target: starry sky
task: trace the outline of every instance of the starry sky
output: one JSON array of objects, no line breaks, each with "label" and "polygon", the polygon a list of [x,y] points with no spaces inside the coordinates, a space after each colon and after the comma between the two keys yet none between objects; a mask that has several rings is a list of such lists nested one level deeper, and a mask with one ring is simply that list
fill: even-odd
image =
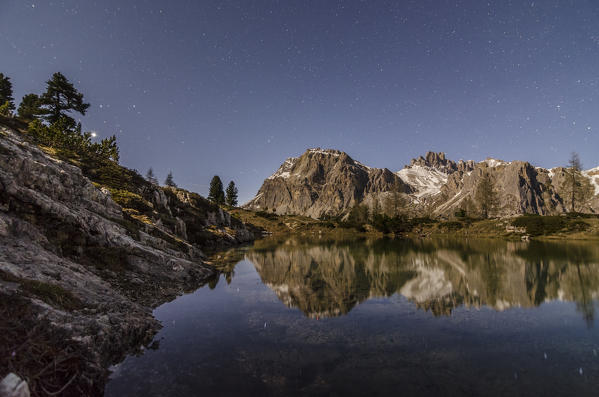
[{"label": "starry sky", "polygon": [[578,152],[586,169],[599,165],[599,2],[595,0],[477,1],[331,1],[207,0],[147,1],[85,0],[44,1],[0,0],[0,71],[11,77],[17,103],[26,92],[43,93],[46,80],[57,70],[66,75],[93,105],[82,119],[84,130],[96,131],[99,139],[116,133],[121,151],[121,164],[144,173],[151,166],[161,181],[171,169],[178,185],[206,195],[211,176],[218,173],[225,184],[234,179],[239,188],[241,203],[251,198],[262,183],[287,157],[299,155],[310,147],[337,148],[368,165],[398,170],[428,150],[447,152],[448,158],[482,160],[490,156],[506,160],[522,159],[544,168],[566,164],[572,150]]}]

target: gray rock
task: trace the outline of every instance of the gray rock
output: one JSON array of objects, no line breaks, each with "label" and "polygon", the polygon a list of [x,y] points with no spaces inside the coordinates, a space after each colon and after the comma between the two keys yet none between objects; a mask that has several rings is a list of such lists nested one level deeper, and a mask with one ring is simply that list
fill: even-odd
[{"label": "gray rock", "polygon": [[0,383],[0,397],[29,397],[30,393],[29,388],[27,382],[21,379],[20,377],[13,373],[10,373],[4,377]]}]

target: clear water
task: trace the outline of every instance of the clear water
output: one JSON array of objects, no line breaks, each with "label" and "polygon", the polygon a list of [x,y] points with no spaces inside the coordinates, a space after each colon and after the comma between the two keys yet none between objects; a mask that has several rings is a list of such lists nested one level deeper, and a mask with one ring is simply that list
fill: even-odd
[{"label": "clear water", "polygon": [[206,286],[155,309],[155,315],[165,325],[157,336],[159,348],[125,360],[115,370],[105,390],[107,396],[292,395],[413,395],[432,396],[451,395],[520,396],[599,395],[599,337],[595,315],[599,293],[599,245],[595,243],[520,243],[478,240],[460,240],[312,242],[293,240],[264,240],[241,252],[239,261]]}]

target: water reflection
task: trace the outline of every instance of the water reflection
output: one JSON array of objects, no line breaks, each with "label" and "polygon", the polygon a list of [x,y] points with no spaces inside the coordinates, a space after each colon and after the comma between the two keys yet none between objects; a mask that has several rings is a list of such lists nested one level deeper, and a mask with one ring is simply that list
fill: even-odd
[{"label": "water reflection", "polygon": [[599,291],[599,247],[586,243],[508,242],[493,240],[378,240],[359,242],[316,242],[291,238],[285,241],[275,240],[259,241],[245,256],[253,263],[263,282],[271,288],[285,305],[299,309],[309,317],[331,317],[346,314],[362,301],[375,297],[388,297],[397,293],[403,295],[419,307],[436,315],[450,315],[457,306],[478,307],[485,305],[500,311],[513,307],[534,307],[551,300],[573,301],[589,326],[593,323],[596,299]]}]

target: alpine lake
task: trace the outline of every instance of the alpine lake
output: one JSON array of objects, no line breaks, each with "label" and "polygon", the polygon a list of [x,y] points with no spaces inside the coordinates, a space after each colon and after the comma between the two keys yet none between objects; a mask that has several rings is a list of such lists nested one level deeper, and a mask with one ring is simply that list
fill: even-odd
[{"label": "alpine lake", "polygon": [[155,309],[154,314],[164,325],[155,338],[158,347],[130,357],[115,367],[105,390],[106,396],[226,396],[249,395],[384,396],[388,395],[425,396],[467,395],[474,396],[595,396],[599,394],[599,327],[596,311],[599,294],[599,244],[595,242],[512,242],[500,240],[453,239],[398,240],[387,239],[342,241],[268,238],[226,253],[230,262],[215,279],[190,294],[184,295]]}]

